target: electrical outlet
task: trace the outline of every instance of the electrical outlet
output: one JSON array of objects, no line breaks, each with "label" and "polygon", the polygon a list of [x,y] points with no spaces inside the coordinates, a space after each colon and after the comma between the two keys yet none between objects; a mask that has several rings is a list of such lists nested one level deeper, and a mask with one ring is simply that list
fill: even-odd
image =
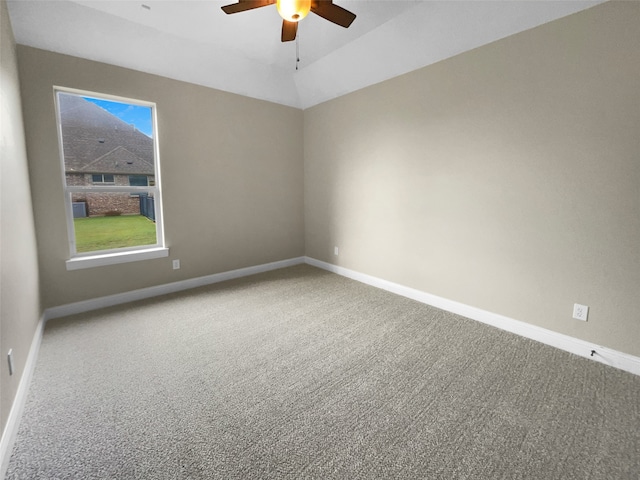
[{"label": "electrical outlet", "polygon": [[573,311],[573,318],[579,320],[583,321],[587,321],[589,307],[584,305],[576,304],[574,304]]},{"label": "electrical outlet", "polygon": [[8,352],[8,361],[9,375],[13,375],[14,372],[13,355],[12,349],[11,348]]},{"label": "electrical outlet", "polygon": [[172,263],[172,264],[174,270],[180,269],[180,260],[178,259],[174,259]]},{"label": "electrical outlet", "polygon": [[336,245],[334,248],[334,255],[337,256],[339,255],[339,249]]}]

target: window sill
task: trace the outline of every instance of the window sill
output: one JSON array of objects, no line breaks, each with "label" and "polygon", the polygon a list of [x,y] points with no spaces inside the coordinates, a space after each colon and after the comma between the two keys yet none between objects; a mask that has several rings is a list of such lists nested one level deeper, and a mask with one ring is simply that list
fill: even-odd
[{"label": "window sill", "polygon": [[66,270],[74,270],[132,262],[144,260],[160,258],[169,256],[169,249],[165,247],[157,247],[148,249],[105,254],[80,257],[76,257],[66,261]]}]

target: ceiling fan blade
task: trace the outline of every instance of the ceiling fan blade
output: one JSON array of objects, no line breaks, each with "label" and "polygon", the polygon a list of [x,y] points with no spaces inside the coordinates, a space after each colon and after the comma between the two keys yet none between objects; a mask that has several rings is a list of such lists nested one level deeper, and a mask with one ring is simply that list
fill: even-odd
[{"label": "ceiling fan blade", "polygon": [[283,19],[281,38],[281,42],[286,42],[295,40],[298,26],[298,22],[290,22]]},{"label": "ceiling fan blade", "polygon": [[276,0],[239,0],[239,2],[221,7],[226,14],[230,14],[237,13],[249,10],[266,6],[276,3]]},{"label": "ceiling fan blade", "polygon": [[356,15],[349,11],[337,5],[333,4],[332,0],[313,0],[311,7],[311,11],[329,21],[343,27],[348,28],[355,19]]}]

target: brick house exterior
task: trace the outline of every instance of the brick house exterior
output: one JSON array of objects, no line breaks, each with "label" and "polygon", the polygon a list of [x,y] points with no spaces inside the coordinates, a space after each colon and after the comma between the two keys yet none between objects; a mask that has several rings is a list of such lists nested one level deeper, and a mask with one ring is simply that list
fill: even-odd
[{"label": "brick house exterior", "polygon": [[[59,103],[66,182],[68,186],[98,186],[102,185],[119,186],[151,186],[155,182],[153,139],[97,105],[73,94],[59,93]],[[112,214],[140,214],[139,196],[128,193],[85,192],[72,194],[72,202],[84,202],[87,216],[100,216]]]}]

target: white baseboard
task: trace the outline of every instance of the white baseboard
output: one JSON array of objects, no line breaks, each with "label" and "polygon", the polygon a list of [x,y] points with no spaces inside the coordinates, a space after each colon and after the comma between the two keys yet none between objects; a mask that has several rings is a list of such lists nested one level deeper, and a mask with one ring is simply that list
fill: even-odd
[{"label": "white baseboard", "polygon": [[306,256],[304,261],[308,264],[408,298],[436,307],[498,328],[566,351],[640,376],[640,358],[621,352],[549,330],[504,316],[430,294],[385,280],[338,266]]},{"label": "white baseboard", "polygon": [[98,309],[176,292],[247,276],[305,263],[305,257],[297,257],[284,260],[205,276],[131,291],[122,293],[50,308],[45,310],[45,320],[48,320]]},{"label": "white baseboard", "polygon": [[26,402],[29,388],[35,367],[44,327],[45,319],[43,315],[39,322],[33,337],[25,365],[12,406],[0,442],[0,478],[4,479],[6,474],[15,441]]}]

